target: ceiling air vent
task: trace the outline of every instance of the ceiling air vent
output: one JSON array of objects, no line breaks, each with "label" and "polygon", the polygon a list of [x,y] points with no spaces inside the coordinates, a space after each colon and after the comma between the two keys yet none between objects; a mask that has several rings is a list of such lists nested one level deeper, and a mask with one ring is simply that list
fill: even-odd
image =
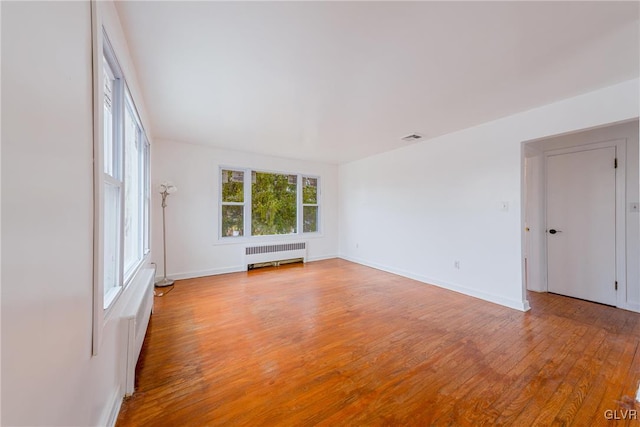
[{"label": "ceiling air vent", "polygon": [[414,133],[401,138],[402,141],[409,142],[414,142],[423,138],[423,136],[419,134],[415,133]]}]

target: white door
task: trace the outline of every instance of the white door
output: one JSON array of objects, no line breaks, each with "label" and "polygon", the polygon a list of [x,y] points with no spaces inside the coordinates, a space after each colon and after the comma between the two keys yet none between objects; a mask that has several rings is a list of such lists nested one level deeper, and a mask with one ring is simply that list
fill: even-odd
[{"label": "white door", "polygon": [[616,147],[607,147],[547,156],[547,217],[548,291],[610,305],[616,305],[616,229],[615,225],[616,203],[616,178],[614,165],[616,154]]}]

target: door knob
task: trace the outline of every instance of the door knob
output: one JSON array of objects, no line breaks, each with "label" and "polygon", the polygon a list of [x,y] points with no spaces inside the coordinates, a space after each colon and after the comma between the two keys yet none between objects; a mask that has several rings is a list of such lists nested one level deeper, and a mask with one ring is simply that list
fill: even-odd
[{"label": "door knob", "polygon": [[561,231],[562,230],[551,229],[548,231],[551,235],[552,234],[560,233]]}]

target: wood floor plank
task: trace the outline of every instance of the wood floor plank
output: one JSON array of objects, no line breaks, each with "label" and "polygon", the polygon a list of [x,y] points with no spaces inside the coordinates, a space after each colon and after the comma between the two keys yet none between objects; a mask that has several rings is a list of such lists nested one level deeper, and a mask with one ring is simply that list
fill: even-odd
[{"label": "wood floor plank", "polygon": [[[196,426],[421,425],[607,425],[602,412],[636,404],[629,400],[640,379],[640,314],[551,294],[529,294],[532,310],[524,313],[342,260],[333,260],[179,281],[171,292],[157,300],[137,368],[136,393],[124,401],[117,426],[164,425]],[[632,425],[628,420],[615,425]]]},{"label": "wood floor plank", "polygon": [[554,334],[557,338],[555,347],[547,346],[542,353],[533,356],[539,359],[534,362],[526,358],[522,358],[520,371],[514,374],[514,380],[509,385],[502,382],[495,382],[488,388],[492,393],[483,393],[484,397],[478,402],[479,413],[487,413],[490,409],[493,413],[500,414],[491,423],[504,425],[508,424],[531,425],[532,419],[525,414],[537,414],[543,409],[549,397],[557,388],[561,380],[563,369],[567,364],[567,360],[580,354],[581,350],[580,343],[585,342],[586,326],[572,331],[566,328],[556,329]]},{"label": "wood floor plank", "polygon": [[621,395],[621,388],[615,379],[623,378],[632,360],[637,344],[621,337],[616,337],[622,343],[616,343],[612,350],[612,353],[607,357],[605,371],[612,372],[612,375],[599,375],[584,402],[580,412],[572,421],[572,425],[578,426],[588,424],[590,421],[587,414],[592,413],[599,414],[599,416],[604,417],[607,410],[618,410],[620,407],[617,401]]}]

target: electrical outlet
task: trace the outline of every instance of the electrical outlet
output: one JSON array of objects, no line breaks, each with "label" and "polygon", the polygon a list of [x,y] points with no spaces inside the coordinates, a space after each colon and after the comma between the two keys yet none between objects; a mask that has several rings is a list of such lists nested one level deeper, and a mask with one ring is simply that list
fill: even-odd
[{"label": "electrical outlet", "polygon": [[460,261],[456,260],[455,262],[454,260],[454,268],[456,269],[460,269]]},{"label": "electrical outlet", "polygon": [[639,202],[633,202],[629,203],[629,212],[639,212],[640,204]]}]

